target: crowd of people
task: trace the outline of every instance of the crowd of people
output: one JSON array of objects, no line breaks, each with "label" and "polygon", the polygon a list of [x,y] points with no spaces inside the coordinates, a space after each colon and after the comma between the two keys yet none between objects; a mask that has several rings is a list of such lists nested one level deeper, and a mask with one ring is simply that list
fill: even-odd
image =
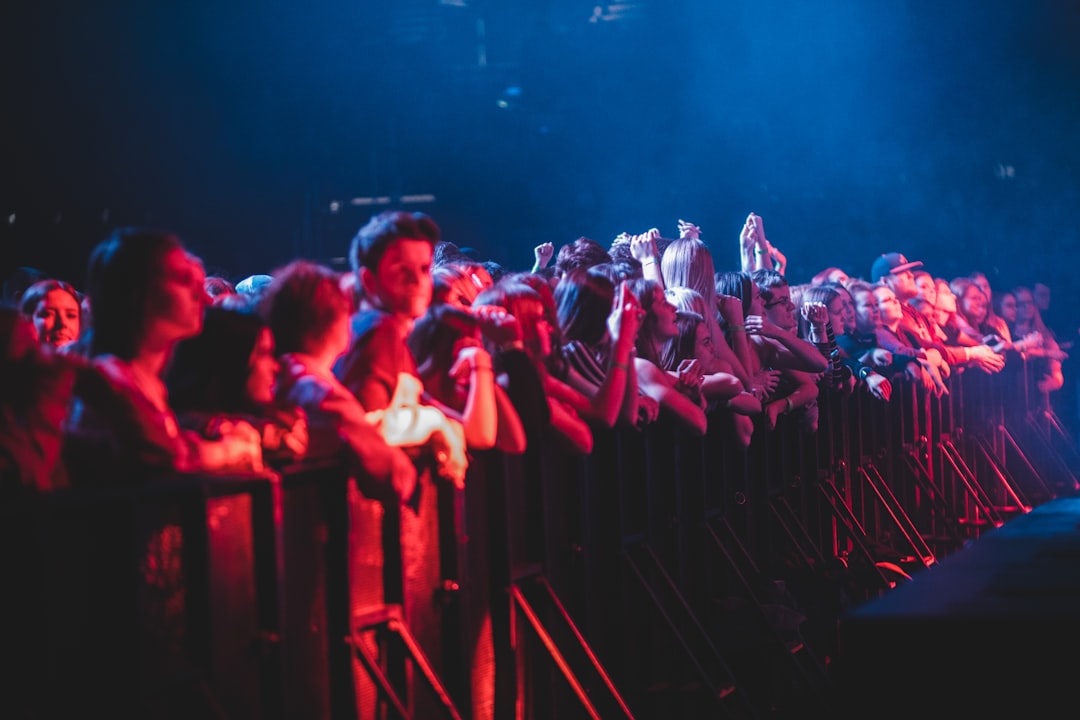
[{"label": "crowd of people", "polygon": [[984,272],[950,279],[935,276],[897,251],[878,255],[861,277],[830,266],[801,284],[786,277],[787,257],[766,237],[763,218],[751,212],[737,240],[741,267],[718,269],[700,228],[680,219],[674,239],[657,230],[619,235],[606,244],[582,236],[557,248],[549,242],[535,248],[531,268],[517,269],[477,259],[442,237],[437,223],[427,214],[394,210],[374,215],[351,240],[349,273],[304,258],[237,283],[205,273],[203,264],[175,234],[142,228],[118,228],[92,250],[83,289],[43,273],[2,308],[4,346],[0,465],[5,491],[20,492],[134,481],[162,472],[255,470],[314,458],[347,457],[373,499],[409,503],[424,461],[444,480],[462,484],[471,452],[490,449],[520,454],[533,442],[554,442],[570,453],[590,453],[594,427],[642,427],[665,416],[699,437],[716,414],[727,414],[744,447],[787,413],[809,434],[817,431],[817,400],[825,393],[864,393],[887,404],[900,377],[940,396],[953,372],[1000,373],[1012,351],[1033,360],[1041,393],[1060,390],[1068,344],[1043,323],[1039,300],[1046,286],[992,289]]}]

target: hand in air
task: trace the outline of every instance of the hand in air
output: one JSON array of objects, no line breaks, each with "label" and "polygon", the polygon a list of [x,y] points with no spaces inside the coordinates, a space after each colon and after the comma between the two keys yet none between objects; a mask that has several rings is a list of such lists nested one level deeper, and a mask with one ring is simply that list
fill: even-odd
[{"label": "hand in air", "polygon": [[520,322],[502,307],[491,305],[472,306],[471,312],[479,321],[481,332],[492,341],[500,345],[522,341],[524,337]]},{"label": "hand in air", "polygon": [[552,242],[547,242],[536,246],[534,250],[535,263],[537,268],[545,268],[548,264],[554,255],[554,247]]},{"label": "hand in air", "polygon": [[681,219],[678,219],[678,230],[680,239],[687,238],[696,239],[700,239],[700,228],[694,224]]},{"label": "hand in air", "polygon": [[659,254],[656,242],[660,235],[659,229],[653,228],[644,233],[630,237],[630,252],[632,257],[640,263],[644,263],[646,259],[657,259]]}]

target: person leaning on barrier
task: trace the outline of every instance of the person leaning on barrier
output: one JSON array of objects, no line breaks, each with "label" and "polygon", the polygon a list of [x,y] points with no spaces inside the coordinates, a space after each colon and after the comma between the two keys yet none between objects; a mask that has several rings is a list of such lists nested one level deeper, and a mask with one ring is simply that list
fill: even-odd
[{"label": "person leaning on barrier", "polygon": [[549,447],[548,442],[570,454],[589,454],[593,447],[592,430],[583,418],[590,412],[590,399],[565,382],[565,360],[558,350],[562,343],[551,289],[543,278],[533,273],[510,274],[479,295],[476,300],[478,308],[501,309],[515,320],[516,336],[498,337],[491,333],[485,334],[484,340],[493,359],[498,381],[511,398],[525,429],[528,447],[538,448]]},{"label": "person leaning on barrier", "polygon": [[357,398],[368,413],[383,413],[384,420],[399,413],[403,402],[425,418],[423,439],[417,438],[414,447],[427,446],[434,450],[437,474],[462,488],[468,463],[461,419],[425,400],[416,362],[407,344],[408,337],[416,320],[425,314],[432,300],[433,286],[432,269],[433,249],[441,234],[437,224],[427,214],[388,210],[372,217],[354,236],[350,248],[350,261],[363,292],[360,308],[351,321],[349,347],[334,365],[334,374]]},{"label": "person leaning on barrier", "polygon": [[616,287],[608,277],[591,269],[575,269],[562,276],[554,292],[559,326],[565,342],[561,349],[567,365],[566,381],[590,400],[587,419],[607,428],[619,426],[638,428],[657,419],[659,404],[650,397],[640,395],[632,362],[637,334],[643,314],[636,297],[621,283]]},{"label": "person leaning on barrier", "polygon": [[363,471],[357,485],[367,496],[385,500],[395,497],[403,503],[412,497],[417,481],[417,471],[411,459],[403,449],[389,445],[374,424],[368,420],[366,408],[332,373],[334,363],[348,347],[352,301],[342,290],[335,272],[328,267],[299,259],[275,271],[273,280],[259,307],[275,338],[280,365],[275,397],[278,404],[302,409],[307,417],[309,441],[305,459],[312,461],[345,457],[348,466]]},{"label": "person leaning on barrier", "polygon": [[822,355],[815,345],[797,336],[796,309],[790,297],[790,288],[785,278],[776,270],[761,269],[750,274],[759,293],[752,311],[760,312],[758,324],[752,327],[748,316],[747,328],[762,367],[771,367],[780,370],[780,379],[777,390],[762,405],[770,429],[774,428],[781,414],[797,413],[804,429],[811,432],[817,428],[817,375],[830,369],[828,359]]},{"label": "person leaning on barrier", "polygon": [[163,373],[177,343],[198,334],[202,330],[204,309],[210,303],[204,287],[205,274],[201,260],[187,251],[179,238],[171,233],[141,228],[123,228],[115,231],[93,249],[89,263],[87,289],[95,317],[88,350],[95,373],[86,373],[78,383],[67,426],[66,449],[69,470],[91,483],[146,479],[152,473],[251,470],[263,469],[260,434],[251,424],[238,420],[211,441],[181,428],[169,401]]},{"label": "person leaning on barrier", "polygon": [[264,462],[274,467],[295,462],[306,454],[308,439],[307,419],[303,411],[295,406],[275,404],[274,387],[279,368],[272,331],[253,309],[231,309],[214,304],[206,309],[202,332],[178,343],[166,373],[166,379],[170,400],[182,427],[192,430],[207,438],[218,437],[224,428],[240,419],[249,423],[260,433]]},{"label": "person leaning on barrier", "polygon": [[909,302],[919,294],[912,269],[922,267],[922,261],[909,261],[901,253],[891,252],[880,255],[873,263],[871,273],[873,281],[889,288],[900,302],[901,316],[896,332],[907,345],[922,348],[925,352],[925,360],[940,377],[945,380],[952,371],[952,367],[960,365],[974,367],[990,373],[1000,372],[1006,360],[991,347],[982,343],[968,346],[947,344],[940,341],[929,320]]},{"label": "person leaning on barrier", "polygon": [[855,316],[855,329],[837,337],[837,342],[841,349],[852,357],[873,368],[879,373],[891,381],[901,377],[928,387],[931,380],[914,355],[895,354],[890,350],[879,345],[878,334],[882,327],[882,318],[873,286],[860,280],[850,280],[846,287],[851,294]]},{"label": "person leaning on barrier", "polygon": [[679,335],[679,329],[676,323],[677,308],[667,300],[662,284],[654,280],[639,278],[628,282],[629,289],[638,300],[645,314],[637,335],[634,365],[641,391],[658,402],[662,413],[669,415],[696,436],[703,436],[707,430],[706,401],[702,391],[703,375],[701,363],[696,358],[685,360],[672,372],[661,368],[661,353],[665,344]]}]

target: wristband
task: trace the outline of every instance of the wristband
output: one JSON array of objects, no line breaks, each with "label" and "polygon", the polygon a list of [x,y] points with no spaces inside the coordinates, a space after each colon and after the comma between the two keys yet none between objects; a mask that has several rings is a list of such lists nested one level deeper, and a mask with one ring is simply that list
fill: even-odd
[{"label": "wristband", "polygon": [[624,371],[629,372],[629,364],[622,362],[612,362],[611,366],[613,370],[616,369],[620,369]]},{"label": "wristband", "polygon": [[745,325],[732,325],[728,328],[734,332],[745,332],[746,330]]},{"label": "wristband", "polygon": [[785,398],[786,410],[784,412],[789,413],[793,410],[793,402],[790,397]]}]

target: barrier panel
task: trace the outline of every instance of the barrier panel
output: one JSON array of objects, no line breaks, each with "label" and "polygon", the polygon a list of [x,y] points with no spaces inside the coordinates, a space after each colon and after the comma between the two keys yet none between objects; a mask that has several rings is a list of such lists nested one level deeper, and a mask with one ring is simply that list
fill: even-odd
[{"label": "barrier panel", "polygon": [[264,609],[275,600],[268,574],[274,553],[256,525],[271,501],[269,475],[211,477],[183,476],[164,478],[133,487],[64,491],[45,496],[8,499],[3,508],[3,646],[9,660],[3,702],[9,717],[67,717],[86,714],[146,718],[209,717],[263,718],[275,716],[274,685],[268,679],[271,627]]}]

